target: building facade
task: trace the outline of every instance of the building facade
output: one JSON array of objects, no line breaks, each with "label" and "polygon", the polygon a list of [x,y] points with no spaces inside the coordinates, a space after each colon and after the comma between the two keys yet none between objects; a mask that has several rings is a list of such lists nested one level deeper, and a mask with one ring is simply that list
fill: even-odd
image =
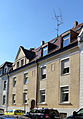
[{"label": "building facade", "polygon": [[18,52],[14,63],[13,64],[13,69],[9,74],[9,92],[8,109],[15,108],[20,108],[25,110],[26,111],[30,111],[28,110],[35,108],[33,107],[42,108],[54,108],[61,112],[65,113],[65,112],[69,115],[75,110],[76,110],[81,107],[82,95],[81,89],[83,89],[81,85],[82,85],[80,78],[80,75],[82,75],[80,71],[82,69],[80,65],[80,57],[82,57],[80,53],[81,53],[81,46],[79,49],[79,45],[82,43],[80,41],[78,46],[78,44],[79,36],[83,36],[81,35],[83,24],[83,23],[78,25],[77,22],[74,22],[74,27],[71,29],[65,32],[59,36],[46,43],[45,44],[43,40],[41,43],[41,46],[36,49],[32,48],[28,50],[22,47],[23,46],[20,47]]},{"label": "building facade", "polygon": [[4,109],[4,111],[7,111],[8,109],[8,101],[9,87],[9,78],[8,73],[10,69],[11,71],[12,65],[12,63],[10,62],[5,62],[4,64],[0,66],[0,109]]}]

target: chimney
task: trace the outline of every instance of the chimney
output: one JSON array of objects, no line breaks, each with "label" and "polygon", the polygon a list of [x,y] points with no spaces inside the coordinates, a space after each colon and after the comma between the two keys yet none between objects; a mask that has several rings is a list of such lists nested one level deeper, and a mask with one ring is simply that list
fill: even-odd
[{"label": "chimney", "polygon": [[74,29],[78,24],[78,22],[76,21],[74,21],[73,25]]},{"label": "chimney", "polygon": [[41,41],[41,45],[44,45],[45,42],[43,41]]}]

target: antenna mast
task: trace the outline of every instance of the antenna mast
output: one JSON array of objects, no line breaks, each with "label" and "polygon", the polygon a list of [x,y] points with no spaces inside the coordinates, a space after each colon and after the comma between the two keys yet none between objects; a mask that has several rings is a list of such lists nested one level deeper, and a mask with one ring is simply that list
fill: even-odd
[{"label": "antenna mast", "polygon": [[57,29],[56,27],[57,34],[57,38],[58,36],[59,31],[59,27],[62,23],[63,25],[63,20],[60,8],[59,11],[60,9],[60,15],[56,15],[55,10],[54,13],[54,17],[57,22]]}]

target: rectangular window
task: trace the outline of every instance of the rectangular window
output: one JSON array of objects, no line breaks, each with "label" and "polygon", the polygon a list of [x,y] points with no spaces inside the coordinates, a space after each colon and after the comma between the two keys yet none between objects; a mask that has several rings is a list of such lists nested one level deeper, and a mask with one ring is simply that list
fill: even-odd
[{"label": "rectangular window", "polygon": [[62,60],[61,63],[61,73],[64,74],[69,73],[69,57],[68,59]]},{"label": "rectangular window", "polygon": [[42,80],[46,78],[46,66],[45,66],[41,68],[41,78]]},{"label": "rectangular window", "polygon": [[17,69],[19,66],[19,62],[17,62]]},{"label": "rectangular window", "polygon": [[4,94],[3,96],[3,106],[5,104],[6,100],[6,96]]},{"label": "rectangular window", "polygon": [[63,42],[63,47],[65,47],[69,45],[70,37],[69,33],[68,35],[67,35],[62,38]]},{"label": "rectangular window", "polygon": [[68,102],[69,100],[69,87],[67,86],[65,87],[61,87],[61,102]]},{"label": "rectangular window", "polygon": [[12,103],[13,105],[16,104],[16,94],[13,94],[12,97]]},{"label": "rectangular window", "polygon": [[25,73],[24,76],[24,84],[28,84],[28,73]]},{"label": "rectangular window", "polygon": [[40,90],[40,103],[46,102],[45,101],[45,90]]},{"label": "rectangular window", "polygon": [[14,77],[13,80],[13,87],[16,87],[16,77]]},{"label": "rectangular window", "polygon": [[22,59],[21,62],[21,66],[25,65],[24,64],[24,59]]},{"label": "rectangular window", "polygon": [[2,75],[2,70],[0,70],[0,75]]},{"label": "rectangular window", "polygon": [[23,96],[23,104],[26,104],[27,102],[27,93],[24,93]]},{"label": "rectangular window", "polygon": [[47,53],[47,46],[43,48],[43,55],[44,57]]},{"label": "rectangular window", "polygon": [[3,90],[6,90],[6,81],[4,81],[4,85]]}]

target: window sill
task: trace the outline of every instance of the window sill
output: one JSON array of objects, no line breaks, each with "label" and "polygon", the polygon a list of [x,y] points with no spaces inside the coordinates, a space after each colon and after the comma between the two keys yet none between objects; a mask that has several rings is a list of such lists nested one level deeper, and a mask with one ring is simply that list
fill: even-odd
[{"label": "window sill", "polygon": [[47,103],[45,102],[42,102],[38,103],[38,105],[47,105]]},{"label": "window sill", "polygon": [[60,103],[58,104],[60,105],[73,105],[69,102],[62,102]]},{"label": "window sill", "polygon": [[64,73],[66,74],[61,74],[61,76],[65,76],[71,74],[69,73]]},{"label": "window sill", "polygon": [[46,78],[42,79],[41,80],[41,81],[46,80]]}]

